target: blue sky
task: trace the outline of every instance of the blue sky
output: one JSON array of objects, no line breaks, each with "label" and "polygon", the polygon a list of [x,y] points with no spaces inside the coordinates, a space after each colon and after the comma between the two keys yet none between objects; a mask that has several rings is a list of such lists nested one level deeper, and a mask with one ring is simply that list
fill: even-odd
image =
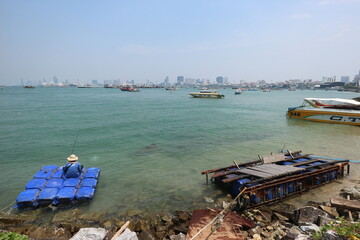
[{"label": "blue sky", "polygon": [[289,79],[308,79],[321,80],[322,76],[339,76],[347,75],[353,78],[360,70],[360,0],[285,0],[281,1],[201,0],[169,0],[119,1],[64,0],[60,1],[36,0],[0,0],[0,84],[11,85],[19,84],[21,78],[26,81],[51,80],[54,75],[63,80],[89,82],[94,79],[101,81],[118,79],[124,81],[128,80],[162,82],[168,75],[173,83],[178,75],[195,78],[207,78],[214,81],[217,76],[227,76],[231,82],[265,80],[269,82],[283,81]]}]

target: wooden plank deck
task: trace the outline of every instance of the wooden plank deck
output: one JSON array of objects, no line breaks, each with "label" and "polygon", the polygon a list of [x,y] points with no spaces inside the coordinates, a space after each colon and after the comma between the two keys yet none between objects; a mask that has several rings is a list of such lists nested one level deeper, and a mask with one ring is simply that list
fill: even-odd
[{"label": "wooden plank deck", "polygon": [[303,169],[286,165],[265,164],[257,166],[253,167],[250,167],[243,169],[238,170],[239,173],[247,174],[252,175],[257,177],[266,178],[275,177],[280,175],[293,173],[295,172],[302,171]]}]

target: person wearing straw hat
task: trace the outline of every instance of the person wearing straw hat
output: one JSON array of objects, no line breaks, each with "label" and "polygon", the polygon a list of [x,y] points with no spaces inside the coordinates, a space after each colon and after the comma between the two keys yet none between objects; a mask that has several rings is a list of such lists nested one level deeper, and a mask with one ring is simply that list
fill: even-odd
[{"label": "person wearing straw hat", "polygon": [[78,161],[77,163],[78,157],[74,154],[72,154],[67,158],[68,162],[63,168],[63,171],[66,178],[76,178],[80,176],[83,168],[83,164],[82,166]]}]

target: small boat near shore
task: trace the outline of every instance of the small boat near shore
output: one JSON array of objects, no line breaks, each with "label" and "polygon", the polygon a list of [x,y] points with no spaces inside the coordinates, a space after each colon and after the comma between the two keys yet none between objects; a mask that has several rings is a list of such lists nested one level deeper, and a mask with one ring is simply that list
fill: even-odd
[{"label": "small boat near shore", "polygon": [[208,175],[212,174],[211,179],[213,183],[223,186],[229,192],[234,196],[237,196],[238,206],[242,209],[250,208],[276,201],[311,189],[334,181],[343,177],[346,173],[349,174],[350,170],[349,160],[343,159],[336,159],[328,157],[311,155],[312,154],[303,154],[299,151],[294,152],[286,151],[288,152],[261,157],[257,160],[244,163],[235,163],[231,166],[203,171],[202,174],[206,174],[206,178],[208,182]]},{"label": "small boat near shore", "polygon": [[200,92],[192,93],[188,94],[191,96],[195,98],[223,98],[226,96],[222,94],[217,92],[216,90],[201,90]]},{"label": "small boat near shore", "polygon": [[25,88],[32,89],[36,87],[32,86],[28,85],[30,86],[26,86],[22,87]]},{"label": "small boat near shore", "polygon": [[289,108],[287,114],[288,117],[301,119],[306,120],[319,122],[334,123],[346,124],[351,125],[360,125],[360,102],[354,100],[337,98],[305,98],[304,102],[301,106],[297,107]]}]

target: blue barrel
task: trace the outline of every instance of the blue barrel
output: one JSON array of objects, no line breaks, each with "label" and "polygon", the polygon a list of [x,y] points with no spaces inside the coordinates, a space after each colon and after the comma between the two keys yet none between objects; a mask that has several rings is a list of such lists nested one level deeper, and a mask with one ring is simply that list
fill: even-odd
[{"label": "blue barrel", "polygon": [[273,189],[272,188],[269,188],[265,189],[265,192],[266,200],[272,200],[273,198]]},{"label": "blue barrel", "polygon": [[256,204],[261,202],[261,200],[259,196],[255,193],[253,193],[250,195],[250,199],[251,203]]},{"label": "blue barrel", "polygon": [[276,186],[278,195],[278,197],[280,197],[284,196],[285,191],[283,190],[285,190],[284,187],[285,187],[284,184],[283,184]]},{"label": "blue barrel", "polygon": [[330,172],[330,179],[333,180],[335,179],[336,175],[336,170],[334,170]]},{"label": "blue barrel", "polygon": [[250,182],[250,179],[244,178],[246,179],[242,179],[238,180],[232,182],[232,186],[231,188],[232,192],[236,197],[240,192],[240,190],[239,190],[245,183]]},{"label": "blue barrel", "polygon": [[291,182],[287,183],[287,189],[289,194],[294,192],[295,190],[294,186],[294,182]]},{"label": "blue barrel", "polygon": [[327,182],[328,180],[328,175],[329,174],[325,173],[323,175],[324,182]]}]

